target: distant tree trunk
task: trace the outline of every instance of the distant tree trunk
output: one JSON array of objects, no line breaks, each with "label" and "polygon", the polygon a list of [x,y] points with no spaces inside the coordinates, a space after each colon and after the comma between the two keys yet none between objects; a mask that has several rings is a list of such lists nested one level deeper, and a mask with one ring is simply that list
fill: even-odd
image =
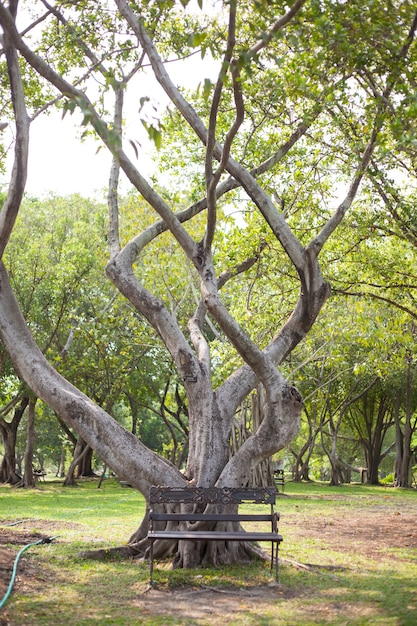
[{"label": "distant tree trunk", "polygon": [[17,470],[16,448],[16,444],[18,427],[29,402],[29,398],[25,395],[21,400],[19,405],[15,408],[13,418],[11,422],[7,422],[3,417],[0,417],[0,432],[2,437],[4,449],[4,455],[0,467],[0,483],[8,483],[14,485],[19,483],[22,479]]},{"label": "distant tree trunk", "polygon": [[35,446],[36,435],[35,426],[35,409],[37,398],[31,398],[29,402],[27,426],[27,436],[25,453],[24,458],[24,475],[22,483],[23,488],[35,488],[35,478],[33,470],[33,454]]},{"label": "distant tree trunk", "polygon": [[[261,388],[257,388],[242,404],[240,408],[240,417],[235,417],[233,421],[233,426],[231,438],[231,455],[236,454],[239,449],[244,443],[250,435],[258,429],[263,419],[263,409],[264,395]],[[266,487],[275,485],[272,466],[270,458],[265,459],[252,469],[248,483],[249,485],[254,486]]]},{"label": "distant tree trunk", "polygon": [[310,462],[318,435],[323,432],[323,428],[325,423],[326,411],[322,411],[319,416],[318,413],[316,404],[313,404],[313,411],[309,411],[305,405],[304,408],[304,413],[307,419],[308,425],[308,436],[306,441],[298,453],[292,450],[290,450],[296,459],[293,469],[293,478],[296,482],[304,480],[309,481],[311,480],[309,475],[310,467]]},{"label": "distant tree trunk", "polygon": [[329,433],[327,433],[330,437],[330,447],[326,445],[324,437],[324,430],[321,431],[322,446],[330,462],[330,475],[329,482],[330,486],[337,486],[343,481],[342,470],[342,466],[338,456],[337,446],[338,442],[338,435],[345,409],[340,410],[338,418],[335,420],[331,411],[330,402],[327,402],[327,407],[330,417],[328,421]]},{"label": "distant tree trunk", "polygon": [[137,430],[138,432],[137,426],[139,417],[138,406],[136,401],[134,397],[130,393],[126,393],[126,396],[128,400],[130,408],[130,412],[132,423],[131,430],[132,434],[137,435]]},{"label": "distant tree trunk", "polygon": [[412,410],[411,403],[412,386],[411,381],[411,359],[409,357],[407,367],[406,390],[406,409],[405,422],[403,432],[404,439],[403,448],[403,455],[401,469],[401,486],[408,487],[410,486],[410,475],[411,453],[411,447],[413,431],[411,425]]},{"label": "distant tree trunk", "polygon": [[400,413],[400,404],[398,401],[395,412],[396,436],[396,456],[394,470],[394,486],[406,488],[410,486],[410,472],[412,453],[411,449],[412,445],[413,429],[411,421],[412,417],[412,413],[411,398],[412,394],[411,371],[411,359],[409,358],[407,363],[406,386],[406,397],[405,416],[403,428],[401,430]]},{"label": "distant tree trunk", "polygon": [[[75,485],[75,471],[78,466],[82,465],[84,457],[88,455],[91,449],[80,436],[75,447],[73,458],[64,481],[64,486],[71,486]],[[77,476],[80,476],[79,472]]]},{"label": "distant tree trunk", "polygon": [[401,487],[401,474],[402,468],[403,450],[404,442],[403,437],[403,433],[401,427],[400,413],[401,409],[402,397],[402,389],[400,389],[397,394],[394,412],[395,426],[395,450],[396,452],[394,464],[394,487]]},{"label": "distant tree trunk", "polygon": [[97,488],[100,489],[103,481],[106,476],[107,466],[105,463],[101,474],[100,479],[98,483]]},{"label": "distant tree trunk", "polygon": [[331,445],[331,449],[328,454],[329,461],[331,466],[330,485],[333,486],[338,486],[342,481],[341,466],[339,462],[337,450],[337,440],[338,428],[332,432]]},{"label": "distant tree trunk", "polygon": [[21,476],[18,474],[16,464],[16,454],[15,449],[16,445],[17,433],[16,429],[9,428],[5,429],[0,424],[0,430],[2,435],[4,450],[4,455],[0,467],[0,483],[5,483],[16,484],[21,481]]},{"label": "distant tree trunk", "polygon": [[[298,452],[290,450],[295,458],[292,471],[292,479],[296,482],[306,481],[310,481],[309,472],[309,467],[311,455],[311,445],[310,447],[311,440],[308,440],[302,447]],[[305,453],[308,452],[307,456],[304,458]]]},{"label": "distant tree trunk", "polygon": [[[56,412],[56,416],[59,424],[66,436],[68,440],[73,446],[75,450],[75,448],[78,440],[76,436],[68,426],[61,418]],[[58,469],[57,470],[57,476],[64,477],[66,472],[65,466],[66,458],[66,443],[64,442],[62,446],[61,456]]]},{"label": "distant tree trunk", "polygon": [[[368,408],[364,413],[367,419],[366,424],[366,436],[363,437],[361,442],[363,447],[367,470],[367,484],[375,485],[379,485],[379,467],[381,462],[385,455],[382,451],[383,443],[385,435],[388,429],[392,424],[390,417],[391,406],[388,398],[385,394],[381,394],[376,404],[374,398],[371,398]],[[374,413],[376,407],[376,417]],[[365,402],[364,407],[368,404]]]},{"label": "distant tree trunk", "polygon": [[65,475],[65,465],[66,455],[65,444],[63,444],[61,450],[61,452],[57,467],[56,473],[56,477],[64,477]]},{"label": "distant tree trunk", "polygon": [[90,446],[83,441],[83,444],[87,449],[83,455],[82,455],[80,460],[78,464],[78,469],[76,474],[78,478],[83,477],[95,477],[96,475],[92,467],[92,463],[94,451]]},{"label": "distant tree trunk", "polygon": [[[315,438],[313,440],[311,425],[309,419],[309,435],[306,441],[302,446],[300,450],[296,451],[290,447],[290,451],[295,458],[292,471],[292,479],[296,482],[300,482],[303,480],[309,480],[309,463],[311,455],[312,446],[310,445]],[[304,460],[304,456],[308,451],[308,455]]]}]

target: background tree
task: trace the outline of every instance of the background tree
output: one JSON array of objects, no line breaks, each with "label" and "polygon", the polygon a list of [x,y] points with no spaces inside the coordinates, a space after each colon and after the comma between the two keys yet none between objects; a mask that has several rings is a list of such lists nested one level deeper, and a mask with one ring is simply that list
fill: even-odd
[{"label": "background tree", "polygon": [[[18,472],[18,465],[16,455],[16,448],[18,428],[29,402],[28,394],[17,394],[9,403],[4,406],[0,419],[0,432],[2,437],[4,452],[0,469],[0,482],[13,484],[18,484],[21,480],[22,476]],[[10,413],[11,418],[7,418]]]},{"label": "background tree", "polygon": [[[102,270],[104,261],[105,239],[103,208],[79,196],[65,198],[51,197],[40,201],[33,198],[26,200],[25,209],[19,217],[6,254],[11,282],[22,310],[42,351],[58,368],[69,351],[76,333],[76,325],[90,316],[95,305],[94,296],[97,292],[97,281],[103,285]],[[5,431],[12,429],[14,445],[16,445],[17,413],[11,422],[3,421],[4,438],[8,438],[7,455],[11,454],[11,432],[6,435]],[[79,355],[72,371],[66,363],[66,372],[70,379],[82,370],[83,359]],[[26,468],[32,468],[33,462],[28,458],[35,449],[35,443],[28,438],[25,459]],[[33,486],[34,480],[26,477],[27,469],[24,478],[23,486]],[[34,437],[35,425],[26,420],[26,426]],[[15,482],[12,475],[2,477],[7,481]],[[32,405],[30,417],[35,418],[36,413]],[[19,382],[15,379],[16,394],[19,389]],[[84,345],[84,360],[89,355]],[[11,459],[6,465],[11,467],[13,463]],[[112,298],[107,292],[106,299]],[[84,317],[80,312],[84,307]],[[97,254],[101,248],[103,254]]]},{"label": "background tree", "polygon": [[[392,471],[394,462],[392,445],[395,439],[393,424],[394,411],[400,429],[397,450],[401,450],[402,430],[405,419],[405,391],[407,387],[407,376],[404,367],[404,358],[414,341],[405,322],[409,317],[394,307],[389,306],[383,301],[371,301],[367,295],[348,298],[336,292],[307,339],[293,353],[287,363],[291,378],[303,395],[305,408],[304,427],[291,445],[291,451],[297,459],[298,476],[307,477],[310,461],[326,470],[320,443],[314,444],[319,434],[330,462],[330,481],[335,482],[350,480],[351,472],[359,472],[367,467],[367,458],[358,445],[362,440],[349,417],[350,412],[360,411],[360,397],[378,384],[379,389],[391,390],[390,417],[386,424],[386,454],[371,455],[377,468],[373,470],[374,480],[378,473],[378,468],[387,455],[392,459]],[[368,411],[367,426],[359,419],[360,429],[372,440],[377,441],[379,401],[367,403]],[[339,278],[342,272],[352,272],[350,255],[344,256],[342,252],[336,273],[334,261],[330,260],[329,266],[323,264],[323,272],[334,271]],[[345,240],[336,236],[332,252],[333,257],[337,256],[338,245],[343,248]],[[412,400],[409,412],[412,427],[415,419],[414,405]],[[383,264],[390,263],[390,258],[385,254]],[[370,272],[366,265],[361,273]],[[387,471],[387,461],[383,470]]]}]

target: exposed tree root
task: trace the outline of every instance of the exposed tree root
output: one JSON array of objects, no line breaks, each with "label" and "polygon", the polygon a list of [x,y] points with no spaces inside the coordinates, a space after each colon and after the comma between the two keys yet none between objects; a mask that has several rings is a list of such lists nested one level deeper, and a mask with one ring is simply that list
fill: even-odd
[{"label": "exposed tree root", "polygon": [[[178,543],[170,541],[155,541],[154,556],[161,560],[172,559],[172,569],[186,568],[195,569],[203,565],[228,565],[236,563],[243,565],[255,560],[269,561],[270,557],[259,545],[249,542],[242,542],[230,544],[226,547],[225,543],[218,542],[196,543],[189,542],[187,547],[180,549]],[[148,545],[146,538],[141,541],[133,544],[106,549],[91,550],[80,553],[80,557],[95,560],[116,560],[146,558]],[[338,576],[330,572],[336,570],[343,571],[349,568],[344,566],[304,563],[279,557],[279,561],[301,570],[329,576],[337,580]]]},{"label": "exposed tree root", "polygon": [[127,559],[137,558],[142,556],[135,546],[127,545],[128,546],[123,546],[105,549],[89,550],[78,553],[80,557],[95,560]]},{"label": "exposed tree root", "polygon": [[[270,557],[257,544],[249,542],[232,542],[228,544],[224,542],[189,542],[180,546],[178,542],[169,540],[154,542],[154,557],[161,560],[171,558],[173,568],[196,568],[203,565],[229,565],[234,563],[247,564],[254,560],[268,561]],[[141,541],[122,546],[104,549],[87,550],[80,553],[79,557],[96,560],[147,558],[149,543],[145,537]]]}]

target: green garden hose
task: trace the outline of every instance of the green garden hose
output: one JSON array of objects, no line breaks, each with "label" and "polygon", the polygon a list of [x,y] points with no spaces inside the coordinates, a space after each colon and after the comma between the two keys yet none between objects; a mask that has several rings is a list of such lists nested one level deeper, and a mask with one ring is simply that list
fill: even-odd
[{"label": "green garden hose", "polygon": [[52,542],[55,537],[50,538],[45,538],[32,543],[30,543],[23,547],[17,554],[13,567],[12,576],[6,593],[3,598],[0,602],[0,610],[3,608],[11,594],[14,584],[17,572],[18,563],[22,554],[31,547],[36,545],[48,543]]}]

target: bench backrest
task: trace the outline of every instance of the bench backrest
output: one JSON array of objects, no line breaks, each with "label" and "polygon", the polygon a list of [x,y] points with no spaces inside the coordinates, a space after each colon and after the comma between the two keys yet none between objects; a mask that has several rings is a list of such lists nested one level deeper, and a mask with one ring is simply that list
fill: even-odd
[{"label": "bench backrest", "polygon": [[211,488],[193,487],[187,487],[183,488],[163,486],[152,486],[150,489],[150,504],[174,503],[217,504],[223,505],[248,503],[259,504],[267,504],[274,505],[276,500],[276,489],[272,487],[268,488],[252,487],[248,488],[209,487]]}]

